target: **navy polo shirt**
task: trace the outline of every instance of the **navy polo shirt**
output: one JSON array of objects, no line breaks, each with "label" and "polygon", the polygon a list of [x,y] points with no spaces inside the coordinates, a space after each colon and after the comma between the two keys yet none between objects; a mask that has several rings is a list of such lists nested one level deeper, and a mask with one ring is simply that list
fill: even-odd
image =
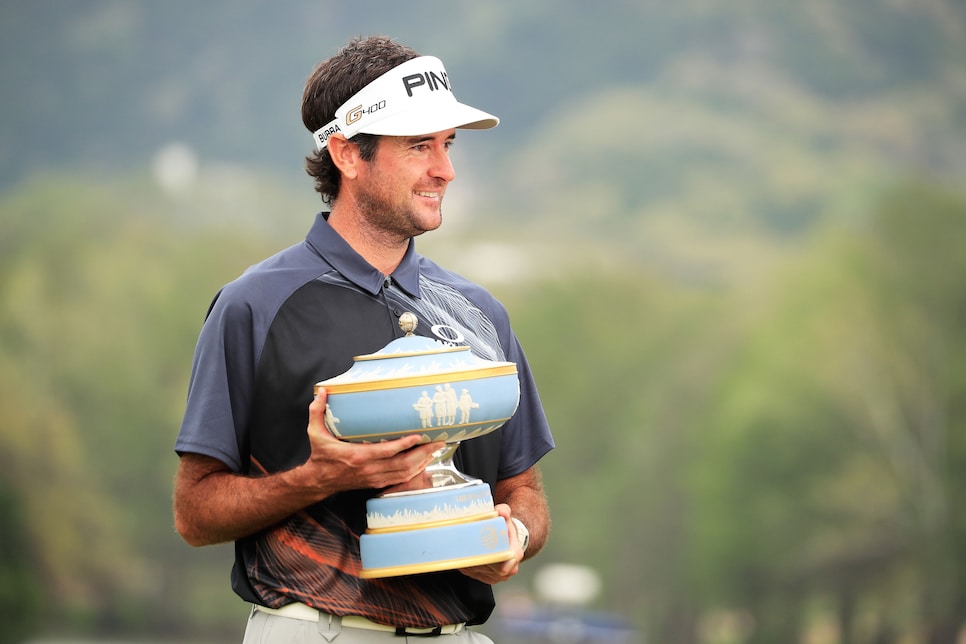
[{"label": "navy polo shirt", "polygon": [[[525,472],[555,446],[526,358],[511,328],[505,308],[484,289],[416,253],[413,241],[399,266],[388,279],[351,248],[320,213],[305,240],[252,267],[222,289],[213,300],[196,347],[185,415],[175,446],[177,453],[198,453],[218,459],[237,473],[258,475],[287,470],[306,461],[310,450],[306,430],[314,383],[343,373],[352,366],[354,356],[375,352],[402,334],[397,318],[408,310],[420,319],[416,333],[433,337],[432,327],[439,328],[443,340],[467,346],[483,359],[516,362],[522,395],[516,414],[499,430],[461,444],[455,463],[461,471],[490,483]],[[271,528],[236,542],[236,560],[232,575],[233,588],[244,600],[275,608],[296,600],[335,615],[359,615],[394,626],[424,627],[456,622],[483,623],[494,607],[491,588],[454,571],[364,581],[352,573],[359,568],[359,536],[366,530],[365,501],[377,491],[359,490],[334,495]]]}]

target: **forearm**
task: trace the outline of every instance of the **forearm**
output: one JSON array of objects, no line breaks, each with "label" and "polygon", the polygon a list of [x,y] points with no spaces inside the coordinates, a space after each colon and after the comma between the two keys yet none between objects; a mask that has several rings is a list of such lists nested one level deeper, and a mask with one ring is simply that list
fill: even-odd
[{"label": "forearm", "polygon": [[198,454],[185,453],[181,458],[175,486],[174,508],[176,529],[189,544],[198,546],[236,540],[274,525],[291,515],[334,494],[352,489],[381,489],[406,483],[425,470],[442,443],[420,444],[421,436],[415,435],[379,443],[353,444],[336,439],[324,427],[325,394],[321,392],[310,405],[308,435],[311,454],[306,462],[290,470],[259,477],[247,477],[233,472],[219,460]]},{"label": "forearm", "polygon": [[551,523],[549,507],[545,494],[539,469],[535,466],[529,470],[515,477],[498,482],[496,486],[495,502],[510,505],[512,516],[523,522],[529,533],[530,542],[524,554],[524,561],[534,556],[545,546],[551,530]]},{"label": "forearm", "polygon": [[303,486],[297,469],[261,477],[249,477],[230,472],[215,460],[195,455],[185,455],[182,459],[175,488],[174,512],[176,529],[189,544],[199,546],[232,541],[250,535],[275,524],[326,496],[323,490]]}]

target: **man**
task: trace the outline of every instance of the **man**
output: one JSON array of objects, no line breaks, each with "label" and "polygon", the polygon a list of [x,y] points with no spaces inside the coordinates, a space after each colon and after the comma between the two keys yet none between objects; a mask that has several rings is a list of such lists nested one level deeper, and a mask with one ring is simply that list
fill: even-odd
[{"label": "man", "polygon": [[[527,363],[502,306],[488,292],[416,253],[413,238],[442,224],[441,205],[447,185],[455,177],[448,153],[458,130],[496,127],[498,118],[456,101],[442,63],[385,38],[356,39],[313,71],[303,92],[303,120],[318,148],[306,166],[330,212],[319,214],[304,241],[251,268],[215,296],[197,344],[185,416],[175,448],[180,457],[174,500],[175,528],[191,546],[235,541],[232,589],[253,606],[244,642],[380,642],[400,636],[458,638],[468,642],[490,641],[463,626],[484,623],[494,607],[491,585],[515,576],[520,562],[540,551],[550,530],[549,514],[536,462],[555,446]],[[377,444],[352,444],[335,439],[324,426],[325,391],[313,399],[313,384],[346,371],[355,356],[375,352],[401,334],[397,317],[409,310],[421,320],[417,333],[443,328],[441,340],[465,344],[485,359],[517,362],[521,391],[519,410],[502,429],[463,444],[456,454],[459,470],[490,483],[498,513],[505,518],[514,556],[510,561],[460,570],[377,579],[360,579],[359,536],[366,530],[365,501],[388,487],[403,486],[421,474],[441,444],[421,444],[417,435]]]}]

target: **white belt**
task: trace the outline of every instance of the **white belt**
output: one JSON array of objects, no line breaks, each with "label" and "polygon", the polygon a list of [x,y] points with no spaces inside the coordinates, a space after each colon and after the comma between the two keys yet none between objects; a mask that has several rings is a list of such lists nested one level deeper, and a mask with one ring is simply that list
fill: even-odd
[{"label": "white belt", "polygon": [[[436,627],[421,628],[415,627],[397,627],[381,624],[361,616],[350,615],[341,617],[341,623],[343,627],[395,633],[401,631],[406,634],[419,635],[447,635],[459,633],[464,628],[464,623],[453,624]],[[340,618],[329,615],[302,603],[290,603],[278,609],[266,607],[259,605],[254,605],[254,610],[287,618],[316,622],[321,621],[336,621]]]}]

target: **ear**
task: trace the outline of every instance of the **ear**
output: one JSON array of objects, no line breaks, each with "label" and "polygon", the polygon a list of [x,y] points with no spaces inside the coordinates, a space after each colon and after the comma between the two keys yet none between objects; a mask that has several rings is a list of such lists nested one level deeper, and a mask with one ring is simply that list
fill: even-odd
[{"label": "ear", "polygon": [[359,152],[358,146],[352,143],[341,134],[334,134],[330,136],[327,144],[330,157],[335,165],[342,174],[344,178],[353,179],[358,175],[358,164],[362,162]]}]

